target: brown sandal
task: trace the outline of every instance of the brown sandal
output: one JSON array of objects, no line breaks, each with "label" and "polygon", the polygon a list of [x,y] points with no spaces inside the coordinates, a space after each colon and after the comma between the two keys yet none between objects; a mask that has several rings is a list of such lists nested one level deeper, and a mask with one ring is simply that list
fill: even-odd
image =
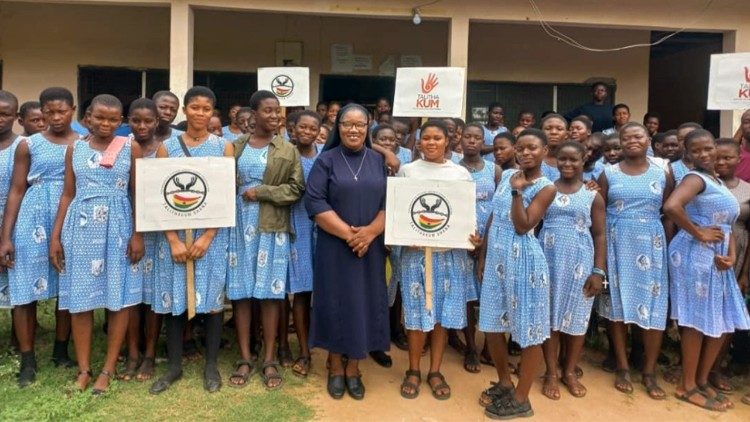
[{"label": "brown sandal", "polygon": [[[552,400],[560,400],[561,397],[559,387],[557,383],[558,377],[556,374],[546,374],[542,377],[544,381],[542,389],[542,394],[546,397]],[[550,385],[554,381],[554,386]]]},{"label": "brown sandal", "polygon": [[564,375],[561,379],[562,384],[565,385],[568,391],[573,397],[580,398],[586,396],[587,390],[585,386],[579,382],[579,378],[576,373],[569,373]]},{"label": "brown sandal", "polygon": [[[107,388],[109,388],[111,381],[116,379],[116,374],[108,371],[106,370],[102,370],[99,375],[99,377],[104,376],[108,378],[109,379]],[[103,389],[93,388],[92,391],[92,395],[96,396],[100,396],[104,394],[107,390],[108,389]]]},{"label": "brown sandal", "polygon": [[657,383],[656,378],[654,374],[642,374],[641,382],[644,386],[650,398],[657,400],[666,400],[666,393]]},{"label": "brown sandal", "polygon": [[614,385],[617,390],[623,393],[629,394],[633,394],[633,387],[630,375],[630,371],[627,369],[618,369],[616,372],[616,376]]}]

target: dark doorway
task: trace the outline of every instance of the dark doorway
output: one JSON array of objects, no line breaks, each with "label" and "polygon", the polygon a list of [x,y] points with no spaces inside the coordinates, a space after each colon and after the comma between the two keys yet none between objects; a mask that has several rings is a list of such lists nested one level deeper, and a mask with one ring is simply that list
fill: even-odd
[{"label": "dark doorway", "polygon": [[395,91],[395,78],[391,77],[369,76],[329,75],[321,75],[320,80],[320,101],[325,101],[356,102],[370,109],[374,108],[377,100],[382,97],[387,97],[391,102]]},{"label": "dark doorway", "polygon": [[[684,32],[677,35],[658,45],[651,47],[650,56],[649,89],[649,111],[658,113],[661,117],[661,131],[677,128],[682,123],[692,121],[700,124],[718,137],[720,126],[720,111],[706,110],[710,55],[722,52],[723,34],[717,33],[690,33]],[[653,43],[667,34],[662,32],[652,32],[651,37]],[[633,116],[633,120],[640,120],[641,116]]]}]

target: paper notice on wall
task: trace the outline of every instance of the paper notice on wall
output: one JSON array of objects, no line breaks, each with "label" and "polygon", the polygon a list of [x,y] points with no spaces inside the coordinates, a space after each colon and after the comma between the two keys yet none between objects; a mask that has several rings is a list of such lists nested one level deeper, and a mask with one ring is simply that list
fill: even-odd
[{"label": "paper notice on wall", "polygon": [[354,63],[353,46],[350,44],[331,44],[331,71],[335,73],[351,73],[354,68]]},{"label": "paper notice on wall", "polygon": [[422,59],[420,55],[400,55],[400,67],[422,67]]},{"label": "paper notice on wall", "polygon": [[713,110],[744,110],[750,108],[750,53],[735,53],[731,54],[711,54],[707,108]]},{"label": "paper notice on wall", "polygon": [[274,93],[279,100],[280,105],[284,107],[297,106],[310,106],[309,77],[309,68],[305,67],[272,67],[270,68],[259,68],[257,73],[258,77],[258,81],[257,85],[259,90],[268,90]]},{"label": "paper notice on wall", "polygon": [[372,70],[372,56],[363,54],[353,54],[353,70],[368,71]]},{"label": "paper notice on wall", "polygon": [[394,116],[409,117],[458,117],[462,116],[465,93],[465,68],[455,67],[418,67],[414,68],[397,68],[393,113]]},{"label": "paper notice on wall", "polygon": [[380,76],[394,76],[396,71],[395,56],[391,55],[386,58],[380,65],[378,70]]}]

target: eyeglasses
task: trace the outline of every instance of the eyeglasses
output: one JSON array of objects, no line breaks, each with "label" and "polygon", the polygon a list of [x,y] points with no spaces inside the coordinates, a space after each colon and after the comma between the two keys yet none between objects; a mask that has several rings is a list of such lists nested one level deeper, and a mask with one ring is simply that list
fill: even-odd
[{"label": "eyeglasses", "polygon": [[345,130],[351,130],[354,126],[357,130],[361,131],[367,128],[367,123],[361,122],[340,122],[339,125]]}]

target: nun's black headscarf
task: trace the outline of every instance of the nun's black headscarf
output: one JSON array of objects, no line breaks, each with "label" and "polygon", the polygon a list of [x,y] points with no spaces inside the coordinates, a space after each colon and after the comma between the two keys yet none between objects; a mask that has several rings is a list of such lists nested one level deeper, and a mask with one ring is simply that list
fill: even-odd
[{"label": "nun's black headscarf", "polygon": [[368,126],[366,132],[364,144],[368,148],[372,148],[369,129],[370,117],[368,110],[364,107],[355,103],[351,103],[341,108],[337,116],[334,125],[322,151],[326,151],[341,145],[340,129],[339,125],[342,118],[346,113],[353,110],[357,110],[364,114]]}]

